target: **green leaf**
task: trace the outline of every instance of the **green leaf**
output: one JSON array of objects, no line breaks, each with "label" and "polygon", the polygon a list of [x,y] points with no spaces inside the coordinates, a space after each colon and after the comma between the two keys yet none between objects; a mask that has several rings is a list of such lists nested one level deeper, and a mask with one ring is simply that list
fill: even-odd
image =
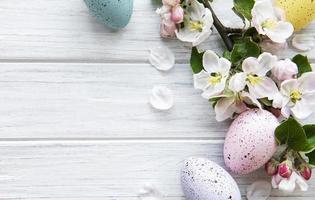
[{"label": "green leaf", "polygon": [[303,73],[310,72],[312,71],[312,68],[309,62],[307,57],[300,54],[296,55],[292,60],[298,67],[298,72],[299,70],[298,77],[300,77]]},{"label": "green leaf", "polygon": [[289,119],[278,126],[275,131],[276,141],[277,139],[278,144],[287,144],[289,148],[298,151],[308,152],[312,150],[313,146],[309,144],[304,130],[302,126],[293,118],[289,118]]},{"label": "green leaf", "polygon": [[306,155],[309,159],[309,164],[313,165],[314,167],[315,165],[315,151],[313,151],[311,152],[306,154]]},{"label": "green leaf", "polygon": [[193,47],[192,50],[190,61],[190,63],[193,73],[195,73],[195,74],[200,72],[200,71],[204,69],[203,66],[203,62],[202,64],[203,58],[203,54],[205,53],[199,53],[196,47]]},{"label": "green leaf", "polygon": [[238,41],[234,46],[231,53],[231,60],[233,64],[235,64],[247,58],[248,57],[257,57],[260,55],[261,51],[261,50],[258,44],[252,41],[253,40],[249,37],[247,37],[242,40]]},{"label": "green leaf", "polygon": [[272,105],[272,101],[271,101],[267,98],[263,98],[258,100],[260,101],[260,102],[265,105],[271,107]]},{"label": "green leaf", "polygon": [[223,57],[229,60],[231,60],[231,52],[226,50],[226,51],[223,52]]},{"label": "green leaf", "polygon": [[234,10],[238,13],[245,17],[246,19],[251,20],[252,18],[251,11],[255,3],[255,0],[234,0]]},{"label": "green leaf", "polygon": [[308,142],[311,146],[315,147],[315,125],[313,124],[311,125],[304,125],[303,128],[305,132]]}]

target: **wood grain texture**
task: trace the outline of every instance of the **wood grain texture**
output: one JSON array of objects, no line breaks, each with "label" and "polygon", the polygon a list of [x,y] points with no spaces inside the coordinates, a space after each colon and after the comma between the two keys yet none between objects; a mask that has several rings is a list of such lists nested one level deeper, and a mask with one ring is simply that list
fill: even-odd
[{"label": "wood grain texture", "polygon": [[[0,175],[0,200],[22,199],[29,200],[45,199],[68,200],[82,199],[87,200],[137,200],[137,192],[145,183],[154,183],[165,195],[165,200],[183,200],[179,179],[179,169],[183,160],[190,156],[205,156],[224,166],[222,156],[222,145],[229,122],[217,123],[214,118],[214,114],[208,102],[200,97],[200,91],[193,90],[191,71],[187,63],[191,47],[176,40],[162,40],[159,35],[159,19],[154,12],[157,6],[150,0],[135,0],[134,14],[129,25],[119,32],[113,32],[97,22],[90,15],[82,0],[0,0]],[[147,63],[148,51],[152,46],[166,45],[174,51],[178,63],[170,73],[160,73]],[[151,88],[156,84],[168,86],[175,92],[175,106],[169,112],[159,112],[151,108],[148,101]],[[232,1],[218,1],[213,4],[223,22],[237,27],[243,25],[229,9]],[[274,190],[271,200],[314,200],[315,178],[310,183],[310,190],[305,193],[283,194]],[[261,170],[246,177],[234,176],[244,196],[246,187],[257,179],[267,179]],[[205,47],[222,53],[223,46],[215,30]],[[315,22],[302,32],[314,36]],[[289,49],[279,56],[291,56],[297,52]],[[315,63],[315,50],[306,53]],[[307,121],[314,123],[315,119],[314,115]]]},{"label": "wood grain texture", "polygon": [[[181,141],[174,142],[166,141],[159,141],[148,143],[146,141],[124,142],[71,141],[70,142],[0,142],[0,148],[1,152],[0,159],[1,169],[0,171],[1,199],[99,199],[129,199],[133,200],[137,199],[137,193],[145,184],[150,183],[155,185],[165,196],[167,200],[171,199],[175,200],[184,199],[181,192],[179,176],[179,170],[184,159],[191,156],[204,156],[209,157],[214,161],[224,166],[222,155],[222,141],[213,142],[193,141],[189,142]],[[254,181],[259,179],[267,179],[263,171],[245,176],[234,176],[243,194],[245,193],[246,187]],[[304,193],[305,200],[310,200],[314,194],[314,183],[308,192]],[[284,196],[280,192],[274,191],[271,199],[279,199],[275,197]],[[298,192],[291,195],[291,200],[296,199],[303,194]]]},{"label": "wood grain texture", "polygon": [[[208,101],[201,98],[200,92],[193,88],[191,71],[188,65],[178,65],[168,74],[159,72],[153,67],[147,64],[49,64],[1,63],[0,68],[0,126],[0,138],[109,138],[201,138],[208,139],[223,138],[226,130],[226,123],[218,123],[214,121],[214,114]],[[175,106],[169,112],[160,112],[155,110],[149,105],[148,101],[152,87],[157,84],[167,86],[175,92]]]},{"label": "wood grain texture", "polygon": [[[96,23],[95,19],[89,14],[88,10],[84,4],[83,0],[26,0],[22,1],[18,0],[1,0],[0,7],[0,22],[1,26],[0,33],[0,59],[4,61],[20,60],[21,61],[68,62],[145,62],[147,57],[147,52],[150,47],[164,44],[168,46],[175,52],[178,63],[187,63],[189,56],[190,48],[186,45],[176,40],[162,40],[159,35],[159,18],[154,12],[157,6],[153,4],[151,0],[134,0],[134,14],[129,25],[123,31],[115,32],[105,28],[102,24]],[[230,9],[232,6],[231,1],[216,1],[214,7],[223,21],[234,26],[242,26],[241,20],[236,17]],[[222,53],[222,43],[216,32],[208,40],[208,48]],[[315,23],[313,24],[303,32],[314,36]],[[281,54],[292,57],[293,53],[291,49]],[[314,50],[306,54],[314,59]]]}]

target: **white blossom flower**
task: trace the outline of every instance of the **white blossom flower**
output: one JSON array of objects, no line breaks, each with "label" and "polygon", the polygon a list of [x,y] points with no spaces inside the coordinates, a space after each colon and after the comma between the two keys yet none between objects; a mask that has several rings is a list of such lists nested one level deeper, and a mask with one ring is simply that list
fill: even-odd
[{"label": "white blossom flower", "polygon": [[258,0],[260,1],[256,1],[254,6],[252,10],[252,22],[253,26],[257,29],[258,33],[264,35],[268,36],[273,42],[279,43],[283,43],[293,34],[294,28],[292,24],[288,22],[284,21],[283,17],[273,5],[271,1],[272,0]]},{"label": "white blossom flower", "polygon": [[197,74],[194,74],[194,88],[203,90],[202,96],[207,99],[209,99],[222,93],[225,88],[227,78],[228,78],[230,70],[231,64],[228,60],[224,58],[220,58],[212,51],[209,50],[204,53],[203,58],[203,64],[204,70],[203,70]]},{"label": "white blossom flower", "polygon": [[262,109],[261,105],[258,100],[251,96],[248,92],[242,91],[238,92],[234,91],[230,91],[233,92],[230,94],[218,96],[220,99],[216,104],[214,109],[216,114],[216,120],[219,121],[223,121],[229,118],[233,117],[234,113],[240,114],[248,109],[247,104],[256,106],[260,109]]},{"label": "white blossom flower", "polygon": [[288,118],[291,114],[295,117],[299,119],[304,119],[312,114],[312,109],[311,104],[314,100],[315,90],[315,72],[309,72],[303,74],[300,78],[296,79],[292,79],[282,82],[280,92],[276,97],[273,102],[273,107],[281,108],[281,112],[284,117]]},{"label": "white blossom flower", "polygon": [[271,71],[272,71],[272,74],[277,80],[282,81],[294,78],[294,76],[298,74],[298,68],[296,64],[289,59],[284,59],[286,60],[281,60],[277,61]]},{"label": "white blossom flower", "polygon": [[301,191],[307,191],[308,189],[308,185],[304,179],[295,172],[294,171],[290,177],[291,178],[284,178],[282,177],[278,174],[273,176],[272,179],[272,184],[273,188],[281,190],[287,192],[292,192],[295,190],[296,186],[297,185],[298,185]]},{"label": "white blossom flower", "polygon": [[177,38],[182,41],[192,43],[193,47],[198,45],[208,38],[212,32],[211,28],[213,24],[213,20],[211,11],[207,8],[205,8],[203,4],[200,3],[196,0],[188,0],[189,5],[187,6],[185,14],[184,27],[179,29],[176,33]]},{"label": "white blossom flower", "polygon": [[271,101],[278,92],[278,89],[274,81],[270,78],[265,75],[269,72],[272,68],[278,57],[272,55],[269,53],[262,53],[258,58],[250,57],[245,59],[242,64],[242,68],[243,72],[240,72],[231,77],[229,87],[234,91],[238,92],[243,90],[247,85],[250,95],[257,99],[268,97]]}]

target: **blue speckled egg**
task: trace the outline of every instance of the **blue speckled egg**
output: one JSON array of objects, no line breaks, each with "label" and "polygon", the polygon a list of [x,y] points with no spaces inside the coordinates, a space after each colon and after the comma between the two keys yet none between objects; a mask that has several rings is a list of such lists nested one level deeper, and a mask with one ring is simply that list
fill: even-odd
[{"label": "blue speckled egg", "polygon": [[90,10],[90,11],[97,19],[98,20],[107,26],[114,29],[118,29],[122,28],[126,26],[130,20],[133,10],[133,0],[84,0]]}]

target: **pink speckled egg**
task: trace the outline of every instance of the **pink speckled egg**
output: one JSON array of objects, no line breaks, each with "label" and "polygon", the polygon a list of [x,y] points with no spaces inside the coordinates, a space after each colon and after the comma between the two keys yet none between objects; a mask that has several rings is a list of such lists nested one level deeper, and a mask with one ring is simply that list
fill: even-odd
[{"label": "pink speckled egg", "polygon": [[256,109],[252,109],[243,113],[236,118],[231,125],[227,133],[224,145],[224,158],[226,166],[233,172],[237,174],[247,174],[256,170],[262,166],[272,157],[275,152],[277,147],[274,132],[279,123],[276,117],[268,111]]}]

